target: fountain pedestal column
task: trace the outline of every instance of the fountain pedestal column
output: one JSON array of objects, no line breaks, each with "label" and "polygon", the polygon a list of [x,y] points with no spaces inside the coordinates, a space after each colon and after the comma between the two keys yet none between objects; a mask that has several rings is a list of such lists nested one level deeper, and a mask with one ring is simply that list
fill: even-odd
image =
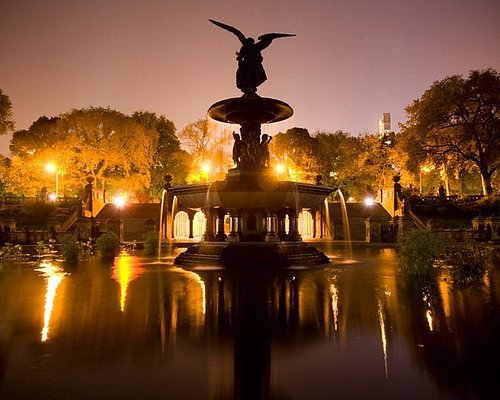
[{"label": "fountain pedestal column", "polygon": [[213,210],[209,208],[207,208],[202,210],[205,215],[206,219],[206,223],[205,232],[203,235],[201,240],[206,242],[207,241],[213,241],[215,240],[214,229],[214,221]]}]

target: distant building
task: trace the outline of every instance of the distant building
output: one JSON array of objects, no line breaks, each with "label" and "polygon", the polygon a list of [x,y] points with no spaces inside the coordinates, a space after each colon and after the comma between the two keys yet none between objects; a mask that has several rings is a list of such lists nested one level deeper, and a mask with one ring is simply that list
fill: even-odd
[{"label": "distant building", "polygon": [[383,113],[382,117],[383,118],[379,120],[379,137],[382,139],[387,134],[391,132],[391,114],[389,113]]}]

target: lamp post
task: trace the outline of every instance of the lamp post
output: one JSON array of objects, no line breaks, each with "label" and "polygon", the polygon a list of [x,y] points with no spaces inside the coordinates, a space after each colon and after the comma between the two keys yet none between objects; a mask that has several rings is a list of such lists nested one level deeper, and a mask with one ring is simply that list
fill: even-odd
[{"label": "lamp post", "polygon": [[115,197],[114,196],[113,202],[118,209],[119,215],[119,242],[121,243],[123,242],[124,234],[124,229],[122,217],[122,208],[125,206],[126,202],[125,197],[121,196],[123,195],[119,195]]},{"label": "lamp post", "polygon": [[431,165],[425,165],[420,168],[419,185],[420,186],[419,189],[420,194],[422,197],[423,183],[423,176],[424,172],[426,174],[432,171],[435,168]]},{"label": "lamp post", "polygon": [[58,168],[55,164],[51,163],[48,163],[46,166],[46,170],[49,172],[55,173],[55,196],[56,200],[58,198],[59,188],[59,173]]}]

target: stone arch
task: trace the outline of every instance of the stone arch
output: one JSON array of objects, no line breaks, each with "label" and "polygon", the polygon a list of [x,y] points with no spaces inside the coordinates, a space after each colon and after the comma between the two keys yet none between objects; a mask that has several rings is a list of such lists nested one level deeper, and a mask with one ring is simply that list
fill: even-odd
[{"label": "stone arch", "polygon": [[174,238],[188,238],[189,236],[189,218],[188,214],[184,211],[180,211],[176,213],[174,220],[174,227],[173,234]]},{"label": "stone arch", "polygon": [[205,232],[207,220],[205,214],[200,210],[195,213],[193,219],[193,237],[198,239],[202,237]]},{"label": "stone arch", "polygon": [[305,211],[300,212],[298,218],[298,230],[301,235],[306,238],[310,238],[314,237],[314,222],[313,217],[309,211],[305,210]]}]

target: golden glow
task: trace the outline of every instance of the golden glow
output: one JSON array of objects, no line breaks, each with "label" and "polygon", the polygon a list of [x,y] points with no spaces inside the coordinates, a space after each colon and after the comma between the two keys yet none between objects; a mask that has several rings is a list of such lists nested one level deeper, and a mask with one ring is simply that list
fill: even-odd
[{"label": "golden glow", "polygon": [[280,179],[282,174],[286,171],[286,166],[280,163],[279,163],[277,164],[276,164],[274,168],[277,174],[278,178],[279,179]]},{"label": "golden glow", "polygon": [[56,172],[57,168],[55,164],[51,163],[47,163],[45,167],[48,172]]},{"label": "golden glow", "polygon": [[42,262],[36,271],[40,271],[47,282],[44,307],[44,324],[41,333],[41,341],[46,342],[49,336],[50,323],[55,299],[58,287],[64,278],[66,274],[61,268],[48,262]]},{"label": "golden glow", "polygon": [[427,165],[425,165],[420,168],[422,172],[427,173],[428,173],[435,169],[435,166],[431,164]]},{"label": "golden glow", "polygon": [[371,197],[366,197],[364,200],[364,204],[367,206],[373,206],[375,204],[375,200]]},{"label": "golden glow", "polygon": [[55,193],[50,193],[48,196],[49,200],[53,202],[55,202],[57,198],[57,197]]},{"label": "golden glow", "polygon": [[125,206],[126,204],[126,196],[122,194],[119,194],[114,197],[112,201],[117,207],[121,208]]},{"label": "golden glow", "polygon": [[447,323],[449,323],[449,321],[451,314],[451,303],[449,293],[449,289],[448,282],[443,279],[440,279],[438,287],[439,288],[440,296],[442,300],[444,314],[446,318]]},{"label": "golden glow", "polygon": [[338,319],[339,315],[338,298],[338,290],[333,282],[330,286],[331,303],[332,305],[333,318],[334,330],[337,331],[338,329]]},{"label": "golden glow", "polygon": [[209,174],[211,172],[212,168],[210,162],[206,161],[201,165],[201,171],[206,174]]},{"label": "golden glow", "polygon": [[425,314],[425,317],[430,331],[434,331],[433,314],[431,308],[431,303],[427,294],[424,294],[423,299],[423,300],[427,307]]},{"label": "golden glow", "polygon": [[132,258],[129,254],[125,253],[121,253],[120,256],[115,259],[115,262],[113,267],[112,278],[116,280],[119,284],[120,288],[120,308],[123,313],[125,308],[128,287],[131,281],[132,281],[138,277],[143,273],[142,269],[138,267],[133,265]]},{"label": "golden glow", "polygon": [[190,271],[184,271],[186,275],[193,279],[200,287],[201,291],[201,304],[202,312],[205,316],[206,312],[206,286],[204,282],[198,274],[194,272]]},{"label": "golden glow", "polygon": [[383,305],[382,301],[378,298],[378,313],[379,321],[381,336],[382,347],[384,360],[384,364],[386,379],[388,376],[387,352],[387,341],[385,323],[385,319],[383,309]]},{"label": "golden glow", "polygon": [[429,328],[430,331],[432,331],[434,330],[433,323],[433,318],[432,311],[429,309],[427,309],[425,314],[426,318]]}]

